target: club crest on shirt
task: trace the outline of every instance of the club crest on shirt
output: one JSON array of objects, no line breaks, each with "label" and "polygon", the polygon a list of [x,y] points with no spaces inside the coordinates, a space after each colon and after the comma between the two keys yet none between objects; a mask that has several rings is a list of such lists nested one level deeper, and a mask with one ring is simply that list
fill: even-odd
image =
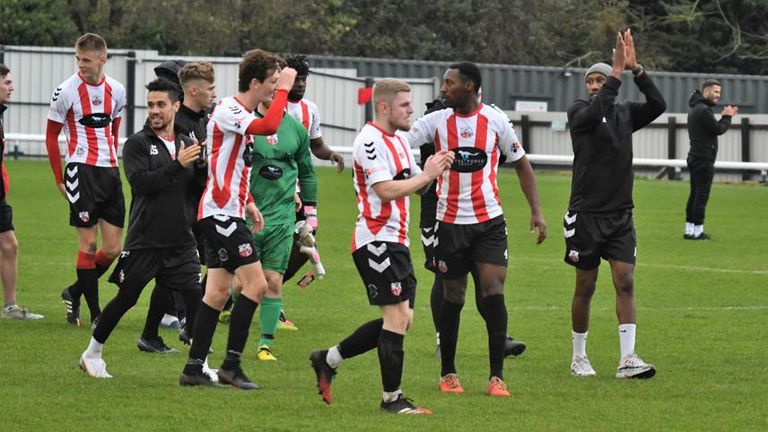
[{"label": "club crest on shirt", "polygon": [[462,128],[459,134],[461,138],[467,139],[472,137],[473,135],[474,137],[474,131],[469,127],[466,127]]},{"label": "club crest on shirt", "polygon": [[82,222],[87,223],[89,220],[89,212],[87,211],[82,211],[78,213],[78,216]]},{"label": "club crest on shirt", "polygon": [[402,291],[402,286],[400,281],[391,283],[391,291],[394,296],[398,296],[400,295]]},{"label": "club crest on shirt", "polygon": [[575,250],[570,250],[568,254],[568,259],[573,262],[579,262],[579,252]]},{"label": "club crest on shirt", "polygon": [[272,134],[274,135],[267,136],[266,139],[267,143],[271,145],[277,145],[279,140],[277,134]]},{"label": "club crest on shirt", "polygon": [[102,104],[102,100],[100,99],[98,95],[96,95],[91,101],[92,104],[96,106],[100,105]]},{"label": "club crest on shirt", "polygon": [[253,252],[253,251],[252,247],[250,243],[245,243],[238,246],[238,252],[240,256],[240,257],[245,258],[250,256]]},{"label": "club crest on shirt", "polygon": [[85,149],[82,147],[78,146],[76,149],[75,153],[79,156],[81,156],[85,154]]}]

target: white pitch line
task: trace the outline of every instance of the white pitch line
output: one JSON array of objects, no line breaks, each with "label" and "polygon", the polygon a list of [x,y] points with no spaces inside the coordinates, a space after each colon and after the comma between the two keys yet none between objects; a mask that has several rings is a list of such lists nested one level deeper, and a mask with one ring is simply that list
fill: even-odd
[{"label": "white pitch line", "polygon": [[[669,307],[644,307],[638,306],[636,310],[649,311],[674,312],[689,311],[693,312],[700,311],[757,311],[768,310],[768,305],[736,305],[732,306],[691,306]],[[569,311],[571,306],[527,306],[517,307],[513,306],[509,308],[513,311]],[[614,311],[613,307],[602,307],[598,308],[592,307],[591,310],[596,311]]]}]

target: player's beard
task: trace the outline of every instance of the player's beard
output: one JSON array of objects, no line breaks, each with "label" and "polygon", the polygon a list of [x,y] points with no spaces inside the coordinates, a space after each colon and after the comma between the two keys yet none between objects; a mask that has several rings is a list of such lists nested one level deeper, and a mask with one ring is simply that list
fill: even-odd
[{"label": "player's beard", "polygon": [[170,121],[166,121],[165,117],[159,116],[155,118],[150,117],[149,122],[151,128],[156,132],[160,132],[164,131],[168,128]]}]

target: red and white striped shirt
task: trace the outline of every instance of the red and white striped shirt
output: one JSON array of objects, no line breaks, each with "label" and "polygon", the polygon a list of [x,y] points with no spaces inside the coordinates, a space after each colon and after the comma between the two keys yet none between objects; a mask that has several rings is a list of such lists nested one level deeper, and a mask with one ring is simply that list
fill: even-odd
[{"label": "red and white striped shirt", "polygon": [[251,168],[244,158],[251,158],[253,136],[246,132],[250,124],[258,119],[253,112],[240,103],[235,96],[222,98],[213,111],[207,125],[207,138],[208,178],[204,192],[199,204],[198,220],[215,215],[223,215],[245,219],[245,204],[250,200],[249,183]]},{"label": "red and white striped shirt", "polygon": [[456,159],[450,170],[446,170],[437,180],[437,219],[442,222],[456,224],[470,224],[484,222],[502,214],[502,210],[497,183],[497,172],[500,154],[505,154],[507,162],[513,162],[523,157],[525,153],[506,115],[491,106],[481,104],[476,111],[466,115],[458,114],[451,108],[433,112],[416,120],[407,136],[410,143],[415,146],[434,142],[436,151],[451,150],[456,153]]},{"label": "red and white striped shirt", "polygon": [[396,242],[408,246],[409,208],[409,195],[387,202],[383,202],[376,194],[372,186],[377,183],[385,181],[405,179],[420,174],[421,170],[415,161],[407,141],[403,135],[395,135],[385,132],[369,121],[361,130],[353,144],[353,180],[359,212],[352,240],[352,252],[374,241]]},{"label": "red and white striped shirt", "polygon": [[310,140],[322,137],[320,126],[319,110],[314,102],[304,98],[297,102],[289,101],[287,106],[287,110],[290,115],[303,124],[306,130],[308,131]]},{"label": "red and white striped shirt", "polygon": [[77,72],[53,90],[48,119],[61,124],[67,141],[66,163],[73,162],[102,167],[117,167],[117,153],[118,137],[113,136],[112,122],[121,116],[126,103],[126,90],[122,84],[105,74],[98,85],[91,85],[85,82]]}]

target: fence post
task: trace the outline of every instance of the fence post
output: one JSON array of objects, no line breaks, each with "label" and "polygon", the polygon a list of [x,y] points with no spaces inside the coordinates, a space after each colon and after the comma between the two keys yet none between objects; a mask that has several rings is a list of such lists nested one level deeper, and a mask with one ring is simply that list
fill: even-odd
[{"label": "fence post", "polygon": [[532,148],[532,144],[530,140],[530,119],[529,115],[521,115],[521,136],[523,148],[526,153],[530,153]]},{"label": "fence post", "polygon": [[[741,140],[742,162],[751,162],[751,138],[751,128],[750,124],[749,117],[743,117],[741,123]],[[750,180],[752,176],[749,174],[742,174],[742,181]]]},{"label": "fence post", "polygon": [[136,51],[129,51],[127,54],[127,78],[126,87],[127,96],[125,112],[127,126],[126,129],[126,136],[132,135],[135,131],[134,125],[135,117],[135,102],[136,80]]},{"label": "fence post", "polygon": [[[668,119],[668,126],[667,130],[668,134],[668,160],[676,159],[677,149],[677,128],[676,117],[670,116]],[[680,180],[681,177],[677,169],[671,169],[668,173],[668,179],[673,180]]]},{"label": "fence post", "polygon": [[[365,122],[373,121],[373,99],[372,99],[366,103],[365,108]],[[365,77],[365,87],[369,88],[373,87],[374,81],[372,77]]]}]

